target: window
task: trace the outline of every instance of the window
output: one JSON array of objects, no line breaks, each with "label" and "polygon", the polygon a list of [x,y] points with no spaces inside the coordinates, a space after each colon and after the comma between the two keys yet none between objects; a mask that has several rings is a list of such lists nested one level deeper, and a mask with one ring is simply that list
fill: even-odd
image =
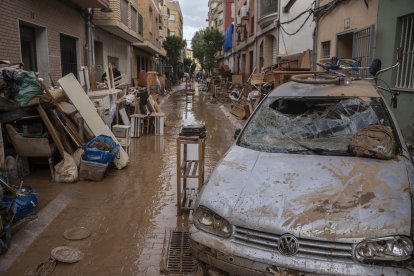
[{"label": "window", "polygon": [[121,22],[128,26],[128,1],[126,0],[121,0],[120,5]]},{"label": "window", "polygon": [[412,35],[414,32],[414,14],[403,17],[399,19],[399,30],[400,36],[399,47],[403,49],[402,59],[398,68],[396,77],[395,86],[396,88],[407,89],[414,89],[414,69],[413,65],[414,59],[414,36]]},{"label": "window", "polygon": [[131,8],[131,29],[136,32],[137,32],[137,28],[138,22],[137,23],[138,17],[138,13],[136,9],[132,7]]},{"label": "window", "polygon": [[278,1],[272,0],[261,0],[260,3],[260,17],[264,17],[271,14],[279,12],[278,11]]},{"label": "window", "polygon": [[170,14],[169,17],[169,21],[175,21],[176,19],[175,20],[175,15],[174,14]]},{"label": "window", "polygon": [[62,77],[70,73],[73,73],[76,77],[77,75],[77,63],[76,38],[61,34],[60,37],[61,60],[62,73]]},{"label": "window", "polygon": [[170,31],[169,34],[169,36],[175,36],[175,32],[174,31]]},{"label": "window", "polygon": [[140,14],[138,14],[138,33],[141,35],[143,35],[143,16]]},{"label": "window", "polygon": [[331,42],[329,41],[326,41],[322,42],[322,48],[321,46],[322,54],[322,58],[330,58],[330,46]]}]

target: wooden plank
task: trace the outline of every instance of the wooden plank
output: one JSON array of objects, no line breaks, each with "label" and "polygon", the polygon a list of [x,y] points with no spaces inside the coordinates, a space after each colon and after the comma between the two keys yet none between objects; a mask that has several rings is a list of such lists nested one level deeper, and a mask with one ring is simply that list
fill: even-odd
[{"label": "wooden plank", "polygon": [[[97,136],[102,134],[107,135],[113,138],[115,142],[119,144],[116,138],[111,131],[108,126],[104,123],[102,119],[98,114],[93,104],[80,85],[73,74],[69,74],[64,77],[58,80],[59,83],[62,87],[71,101],[84,119],[86,123],[93,133],[93,134]],[[120,146],[120,156],[114,160],[114,163],[119,170],[127,166],[129,162],[129,157],[125,150]]]},{"label": "wooden plank", "polygon": [[47,114],[50,120],[54,126],[59,135],[61,141],[63,146],[64,146],[65,151],[69,153],[69,154],[73,154],[74,152],[72,146],[69,141],[66,135],[65,136],[65,131],[62,126],[53,110],[49,109],[48,111],[47,109]]},{"label": "wooden plank", "polygon": [[60,139],[59,135],[56,130],[54,126],[51,122],[45,111],[41,105],[39,104],[37,107],[37,111],[38,111],[52,138],[62,158],[64,157],[64,147]]}]

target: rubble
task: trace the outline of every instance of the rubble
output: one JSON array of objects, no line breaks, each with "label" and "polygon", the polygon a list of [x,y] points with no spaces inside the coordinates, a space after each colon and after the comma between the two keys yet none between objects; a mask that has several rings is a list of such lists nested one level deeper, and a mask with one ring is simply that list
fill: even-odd
[{"label": "rubble", "polygon": [[[0,228],[0,253],[7,251],[12,232],[34,218],[37,208],[38,195],[31,186],[23,185],[23,179],[30,174],[30,164],[42,158],[48,160],[52,182],[71,183],[80,180],[101,181],[112,162],[118,170],[127,167],[129,162],[129,150],[132,115],[141,114],[147,133],[151,131],[162,136],[165,116],[159,103],[161,95],[165,94],[165,77],[153,72],[140,72],[140,83],[145,76],[144,86],[126,87],[123,75],[116,78],[110,77],[106,83],[90,83],[89,73],[86,67],[82,67],[83,77],[79,82],[72,73],[58,80],[59,86],[48,87],[45,81],[37,77],[37,73],[23,70],[21,64],[11,65],[6,63],[6,67],[0,67],[0,180],[0,185],[2,208],[1,218],[4,226]],[[112,76],[111,65],[107,71]],[[90,91],[90,87],[101,90]],[[115,124],[114,133],[110,128]]]}]

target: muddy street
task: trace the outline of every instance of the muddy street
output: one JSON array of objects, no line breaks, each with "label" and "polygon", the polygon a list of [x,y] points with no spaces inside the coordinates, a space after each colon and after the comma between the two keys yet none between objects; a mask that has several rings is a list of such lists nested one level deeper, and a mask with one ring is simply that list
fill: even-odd
[{"label": "muddy street", "polygon": [[[30,180],[37,189],[42,204],[38,220],[31,223],[13,238],[11,249],[0,262],[0,270],[9,275],[22,275],[29,269],[45,261],[49,257],[51,249],[58,246],[69,245],[77,247],[85,254],[81,262],[69,265],[58,263],[52,275],[159,275],[161,255],[164,241],[165,233],[175,228],[182,229],[187,227],[189,222],[187,216],[176,217],[176,140],[183,119],[205,121],[207,132],[205,166],[206,178],[217,162],[227,150],[233,141],[234,127],[220,109],[219,105],[208,103],[206,95],[197,91],[192,102],[186,104],[184,91],[179,88],[163,100],[162,106],[166,114],[166,124],[164,137],[147,134],[132,141],[129,167],[119,171],[114,169],[110,171],[102,182],[79,182],[75,184],[63,184],[46,182],[47,172],[41,171],[34,173]],[[79,241],[68,241],[63,236],[64,230],[76,226],[86,227],[92,234],[89,238]],[[27,238],[29,232],[32,241]]]}]

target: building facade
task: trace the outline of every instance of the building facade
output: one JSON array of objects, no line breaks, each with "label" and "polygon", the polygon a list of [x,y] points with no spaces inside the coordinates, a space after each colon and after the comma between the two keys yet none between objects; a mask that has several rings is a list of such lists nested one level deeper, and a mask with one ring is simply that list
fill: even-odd
[{"label": "building facade", "polygon": [[328,60],[334,56],[343,59],[361,59],[361,66],[369,66],[374,56],[375,44],[375,35],[377,20],[378,4],[379,0],[373,0],[368,2],[351,0],[352,1],[330,1],[326,0],[320,2],[317,36],[317,48],[316,52],[317,56],[317,61],[324,61]]},{"label": "building facade", "polygon": [[236,0],[233,6],[234,10],[234,19],[233,48],[224,52],[224,63],[228,65],[234,73],[243,75],[245,81],[251,74],[260,72],[265,69],[297,56],[305,51],[312,49],[312,35],[314,28],[313,18],[311,12],[313,5],[313,1],[309,0],[298,1],[290,0],[261,0],[257,1],[251,0]]},{"label": "building facade", "polygon": [[[54,81],[69,73],[73,73],[77,76],[81,65],[87,65],[87,52],[88,40],[86,35],[87,31],[87,23],[90,15],[89,8],[107,8],[109,3],[106,1],[67,1],[66,3],[58,1],[42,0],[37,1],[21,0],[16,1],[3,1],[1,5],[0,16],[0,21],[3,27],[0,43],[0,59],[8,60],[12,63],[24,63],[24,69],[39,72],[39,76],[44,79],[47,84],[51,84],[49,74]],[[64,18],[61,14],[65,14]]]},{"label": "building facade", "polygon": [[94,41],[94,51],[96,74],[98,79],[103,74],[105,69],[109,63],[114,63],[125,77],[124,81],[128,84],[132,84],[132,79],[137,77],[136,69],[132,65],[133,43],[138,43],[143,42],[143,35],[142,16],[138,12],[138,1],[116,0],[110,0],[110,12],[94,9],[93,22],[95,28],[93,33]]},{"label": "building facade", "polygon": [[142,15],[143,36],[144,42],[134,43],[133,42],[134,48],[132,65],[134,76],[142,70],[149,71],[156,71],[162,74],[163,70],[163,63],[166,53],[162,45],[164,40],[163,35],[163,1],[143,0],[138,1],[138,10],[140,15]]},{"label": "building facade", "polygon": [[168,11],[168,31],[169,35],[172,35],[177,36],[182,38],[183,36],[183,18],[180,5],[178,1],[174,0],[166,0],[166,4]]}]

